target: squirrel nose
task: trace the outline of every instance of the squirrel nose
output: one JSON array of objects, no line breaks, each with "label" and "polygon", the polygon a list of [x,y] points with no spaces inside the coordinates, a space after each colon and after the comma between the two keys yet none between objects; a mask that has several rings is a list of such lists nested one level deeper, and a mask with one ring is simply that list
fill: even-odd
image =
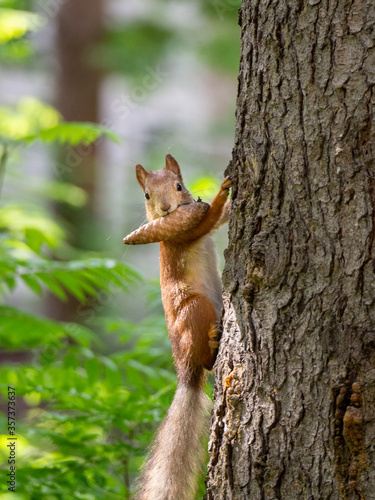
[{"label": "squirrel nose", "polygon": [[171,204],[166,202],[165,202],[161,204],[160,207],[161,210],[166,212],[171,208]]}]

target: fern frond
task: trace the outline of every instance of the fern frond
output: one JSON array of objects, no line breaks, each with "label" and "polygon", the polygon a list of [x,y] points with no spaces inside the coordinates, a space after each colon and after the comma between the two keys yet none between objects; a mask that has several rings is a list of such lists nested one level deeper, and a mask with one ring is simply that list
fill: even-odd
[{"label": "fern frond", "polygon": [[34,315],[9,306],[0,306],[0,344],[1,348],[14,349],[26,349],[38,347],[46,348],[51,347],[55,349],[60,348],[66,343],[62,340],[68,337],[78,344],[84,347],[89,347],[94,335],[93,332],[83,326],[72,323],[60,323],[44,317]]},{"label": "fern frond", "polygon": [[[53,261],[23,262],[18,262],[17,268],[14,271],[14,276],[22,279],[29,288],[36,293],[40,294],[42,289],[46,287],[55,295],[62,300],[67,300],[67,292],[77,298],[80,302],[85,303],[89,297],[93,297],[101,290],[112,292],[117,291],[117,289],[126,289],[140,277],[133,269],[120,262],[110,259],[92,258],[80,261],[59,262]],[[0,280],[4,273],[1,273],[1,261],[0,264]]]},{"label": "fern frond", "polygon": [[53,321],[42,317],[38,317],[31,314],[12,307],[0,306],[0,344],[2,348],[15,349],[24,349],[34,347],[42,344],[46,345],[57,342],[67,334],[62,325]]},{"label": "fern frond", "polygon": [[49,128],[41,130],[38,132],[25,138],[26,143],[31,143],[37,140],[40,140],[45,143],[54,143],[69,144],[76,147],[79,144],[89,145],[97,140],[102,135],[115,142],[118,143],[120,142],[119,136],[103,125],[85,122],[64,122]]}]

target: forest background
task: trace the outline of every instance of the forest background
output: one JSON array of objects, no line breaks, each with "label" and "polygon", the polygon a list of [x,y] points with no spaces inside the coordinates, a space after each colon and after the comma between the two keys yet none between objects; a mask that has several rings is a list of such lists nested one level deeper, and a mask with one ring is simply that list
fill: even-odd
[{"label": "forest background", "polygon": [[[106,0],[0,0],[0,8],[0,334],[0,499],[126,499],[152,436],[171,402],[175,388],[175,376],[160,298],[157,244],[135,249],[124,249],[121,239],[144,221],[144,203],[135,179],[134,166],[139,162],[147,169],[162,168],[165,154],[170,152],[181,164],[186,182],[192,193],[208,202],[218,188],[233,146],[235,101],[240,47],[237,20],[238,0]],[[8,437],[16,438],[15,494],[11,488]],[[221,267],[226,240],[226,228],[216,235]],[[203,480],[198,499],[204,495]]]}]

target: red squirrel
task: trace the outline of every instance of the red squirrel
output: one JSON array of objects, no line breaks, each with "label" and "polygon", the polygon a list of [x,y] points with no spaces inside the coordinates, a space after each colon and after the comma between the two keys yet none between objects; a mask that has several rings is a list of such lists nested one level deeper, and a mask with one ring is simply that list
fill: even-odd
[{"label": "red squirrel", "polygon": [[144,193],[148,223],[124,238],[124,243],[129,245],[159,242],[160,250],[160,277],[162,300],[177,373],[178,385],[172,404],[158,432],[140,479],[137,500],[194,500],[198,475],[201,469],[204,452],[201,441],[208,429],[210,402],[204,391],[205,370],[212,370],[218,345],[217,329],[222,309],[222,291],[221,282],[217,269],[213,243],[208,233],[227,221],[229,207],[228,192],[231,185],[230,177],[223,180],[218,193],[210,205],[194,199],[184,185],[179,165],[173,157],[167,154],[165,169],[147,172],[141,165],[136,165],[136,177]]}]

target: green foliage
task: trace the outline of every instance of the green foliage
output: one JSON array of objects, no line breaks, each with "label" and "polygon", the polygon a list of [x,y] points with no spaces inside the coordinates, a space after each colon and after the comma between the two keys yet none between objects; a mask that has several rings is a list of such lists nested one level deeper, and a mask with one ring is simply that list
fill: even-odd
[{"label": "green foliage", "polygon": [[[173,395],[175,387],[167,345],[165,327],[160,316],[151,316],[138,325],[119,319],[101,319],[97,321],[110,338],[120,331],[124,343],[111,354],[101,354],[95,343],[99,342],[92,332],[76,325],[42,324],[40,328],[33,329],[27,345],[34,348],[32,357],[15,371],[10,364],[0,367],[1,392],[5,398],[8,384],[17,388],[17,402],[23,398],[29,406],[26,417],[19,421],[17,434],[21,440],[18,447],[17,490],[22,499],[46,498],[50,499],[89,498],[125,498],[129,479],[133,477],[142,460],[141,456]],[[0,446],[1,464],[6,462],[6,447]],[[21,321],[28,321],[28,315],[19,312]],[[25,342],[13,344],[13,348],[25,347]],[[124,486],[124,474],[127,479]]]},{"label": "green foliage", "polygon": [[28,32],[38,30],[44,23],[43,17],[31,12],[24,11],[5,8],[0,8],[0,44],[8,42],[16,38],[20,38]]},{"label": "green foliage", "polygon": [[[0,253],[0,291],[12,294],[23,283],[36,295],[40,295],[44,287],[63,300],[69,293],[91,309],[91,324],[96,331],[78,324],[59,322],[4,304],[0,306],[0,346],[9,353],[27,353],[25,362],[15,365],[4,363],[0,369],[0,395],[5,402],[9,385],[16,388],[18,405],[23,400],[26,409],[17,414],[17,498],[26,499],[115,498],[124,498],[143,458],[144,452],[174,393],[175,383],[164,318],[161,313],[160,294],[157,284],[149,284],[150,307],[142,322],[138,324],[119,318],[98,318],[94,305],[87,302],[90,296],[99,302],[104,291],[112,301],[120,292],[132,290],[140,279],[139,275],[123,263],[106,258],[88,258],[67,262],[53,261],[50,251],[63,242],[65,232],[41,210],[34,212],[14,205],[0,209],[0,223],[2,242]],[[7,469],[7,424],[5,415],[0,414],[0,460],[4,474]],[[6,491],[6,483],[2,482],[0,491]]]},{"label": "green foliage", "polygon": [[189,191],[196,197],[200,197],[206,200],[211,200],[215,196],[218,191],[219,187],[219,183],[215,178],[208,176],[202,176],[189,185]]},{"label": "green foliage", "polygon": [[94,142],[102,135],[110,139],[115,142],[119,143],[120,141],[119,137],[108,128],[99,124],[78,122],[80,123],[70,122],[60,124],[41,130],[36,134],[31,135],[25,138],[26,142],[30,143],[38,139],[47,143],[54,143],[69,144],[73,146],[80,144],[88,145]]},{"label": "green foliage", "polygon": [[97,290],[111,291],[111,286],[126,288],[126,285],[138,278],[137,273],[124,264],[110,259],[90,259],[66,262],[43,260],[39,261],[7,258],[1,265],[0,278],[4,277],[4,281],[11,290],[15,287],[17,279],[21,279],[32,291],[40,295],[44,286],[61,300],[67,300],[69,293],[82,303],[86,303],[88,297],[96,296]]},{"label": "green foliage", "polygon": [[43,183],[39,181],[37,185],[34,190],[36,192],[41,196],[60,203],[64,203],[77,208],[83,207],[87,201],[87,193],[82,188],[68,183],[52,181],[47,181]]},{"label": "green foliage", "polygon": [[[1,205],[0,211],[0,338],[1,356],[9,355],[9,361],[0,365],[0,403],[6,403],[8,386],[15,387],[17,408],[17,488],[12,497],[21,500],[67,500],[72,498],[91,499],[119,499],[128,497],[130,484],[136,474],[152,435],[162,418],[173,396],[175,381],[158,285],[149,284],[151,298],[143,320],[138,324],[119,318],[99,318],[98,311],[104,303],[115,302],[120,294],[132,292],[142,278],[126,264],[105,257],[80,254],[80,258],[67,261],[56,260],[54,256],[66,245],[66,230],[44,208],[43,197],[48,193],[48,197],[80,208],[85,202],[85,193],[78,188],[65,183],[52,182],[38,187],[41,202],[37,207],[26,202]],[[89,144],[102,136],[117,140],[115,134],[104,126],[88,123],[63,123],[55,109],[34,98],[24,98],[14,107],[0,107],[0,185],[10,153],[37,140],[43,143]],[[63,301],[73,296],[77,301],[77,316],[86,318],[86,324],[56,321],[15,305],[26,291],[33,297],[34,308],[41,311],[46,290]],[[8,41],[29,31],[37,18],[15,10],[4,31],[0,22],[1,40]],[[6,413],[0,413],[0,473],[3,478],[9,472],[7,447],[8,427]],[[9,494],[6,481],[1,481],[0,498],[6,499]],[[14,155],[12,166],[18,158]]]},{"label": "green foliage", "polygon": [[25,140],[29,136],[35,136],[41,131],[53,128],[59,123],[60,119],[59,113],[55,109],[33,97],[23,97],[15,107],[0,107],[0,142]]},{"label": "green foliage", "polygon": [[208,24],[209,28],[205,31],[205,37],[203,45],[199,53],[202,58],[214,68],[224,73],[231,74],[236,74],[238,70],[238,64],[240,53],[240,46],[239,42],[240,34],[240,30],[237,25],[238,17],[238,10],[241,6],[241,0],[202,0],[202,8],[209,20]]},{"label": "green foliage", "polygon": [[[27,35],[37,30],[46,23],[44,18],[37,14],[24,10],[20,10],[27,8],[27,2],[18,0],[2,0],[0,3],[0,61],[9,64],[16,64],[30,60],[33,54],[33,47],[26,38]],[[17,11],[9,7],[17,7]]]},{"label": "green foliage", "polygon": [[19,205],[8,205],[0,209],[0,230],[2,230],[2,249],[0,249],[0,257],[4,251],[7,256],[12,248],[14,253],[18,252],[20,254],[22,250],[26,251],[29,249],[38,252],[43,244],[51,248],[57,247],[57,245],[63,241],[64,235],[63,229],[40,208],[30,207]]},{"label": "green foliage", "polygon": [[0,44],[0,62],[4,63],[8,65],[16,65],[30,61],[34,53],[32,46],[25,39],[21,38],[22,39],[16,39],[6,44]]},{"label": "green foliage", "polygon": [[200,52],[201,57],[213,67],[224,73],[233,74],[238,70],[238,64],[240,53],[240,49],[238,41],[239,37],[239,32],[235,34],[234,30],[235,24],[223,23],[219,23],[216,29],[212,29],[212,33],[204,47]]},{"label": "green foliage", "polygon": [[[5,363],[0,369],[0,393],[5,401],[8,384],[16,388],[18,403],[23,399],[26,408],[17,421],[18,452],[17,457],[17,498],[26,499],[44,498],[48,499],[93,498],[124,498],[127,494],[130,478],[134,476],[151,435],[174,391],[174,377],[171,371],[170,355],[165,347],[167,339],[163,317],[158,313],[146,318],[141,325],[114,319],[99,320],[94,306],[87,302],[92,297],[99,305],[104,292],[111,301],[121,292],[132,289],[140,279],[139,275],[125,264],[108,258],[90,257],[65,262],[53,260],[53,251],[64,245],[65,231],[42,207],[11,204],[0,208],[0,293],[13,295],[22,285],[38,296],[46,289],[64,301],[71,295],[91,309],[91,316],[96,318],[97,332],[79,324],[58,322],[4,303],[0,307],[0,344],[2,349],[14,354],[26,352],[26,362],[16,366]],[[53,123],[56,118],[55,111],[39,102],[28,102],[18,119],[26,125],[11,138],[25,145],[31,130]],[[75,144],[89,135],[89,142],[105,129],[86,124],[75,124],[72,128],[50,127],[48,140],[62,140]],[[6,441],[7,431],[5,415],[0,415],[0,462],[7,471]],[[54,197],[71,192],[76,203],[81,193],[68,185],[54,183]],[[102,335],[108,335],[116,349],[108,349]],[[116,344],[120,330],[123,344]],[[6,482],[2,482],[1,491],[6,491]],[[124,470],[128,479],[124,483]]]},{"label": "green foliage", "polygon": [[4,143],[17,141],[25,144],[29,144],[38,140],[47,143],[55,143],[68,144],[75,146],[81,143],[85,145],[89,145],[103,135],[113,141],[119,142],[118,136],[108,128],[100,124],[86,123],[65,122],[61,123],[61,118],[58,112],[52,107],[32,97],[24,97],[19,102],[15,108],[0,107],[0,142]]},{"label": "green foliage", "polygon": [[[136,79],[145,76],[148,68],[155,69],[168,43],[173,37],[173,30],[162,26],[155,20],[144,20],[124,26],[120,26],[107,32],[106,36],[102,43],[94,50],[93,60],[100,60],[102,67],[107,70],[123,72],[128,76]],[[151,85],[156,85],[161,82],[151,82]]]}]

